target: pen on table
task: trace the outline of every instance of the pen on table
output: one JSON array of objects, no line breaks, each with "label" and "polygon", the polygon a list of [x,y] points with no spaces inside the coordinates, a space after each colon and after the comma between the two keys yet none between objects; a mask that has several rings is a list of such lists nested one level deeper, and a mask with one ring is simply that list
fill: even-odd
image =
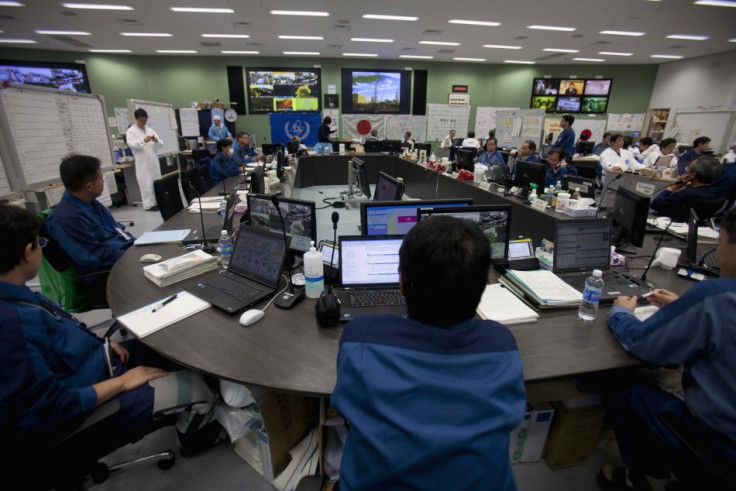
[{"label": "pen on table", "polygon": [[152,313],[154,313],[162,308],[169,303],[173,301],[177,298],[178,294],[175,294],[168,298],[152,309]]}]

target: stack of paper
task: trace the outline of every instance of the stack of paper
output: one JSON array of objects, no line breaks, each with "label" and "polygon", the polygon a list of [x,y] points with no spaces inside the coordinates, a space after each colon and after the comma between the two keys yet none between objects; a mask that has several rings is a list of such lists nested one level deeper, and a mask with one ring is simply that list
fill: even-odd
[{"label": "stack of paper", "polygon": [[481,318],[494,320],[503,324],[508,325],[530,322],[534,322],[538,320],[539,315],[500,283],[499,284],[487,285],[477,308],[477,313]]},{"label": "stack of paper", "polygon": [[179,230],[173,230],[151,231],[146,232],[133,243],[137,246],[143,245],[169,243],[174,243],[181,242],[190,233],[190,229],[181,229]]},{"label": "stack of paper", "polygon": [[[141,338],[206,309],[212,305],[185,291],[181,291],[174,296],[156,302],[119,317],[117,320],[138,337]],[[168,300],[164,305],[164,300]]]},{"label": "stack of paper", "polygon": [[143,269],[145,276],[156,284],[161,287],[167,286],[188,278],[213,270],[217,267],[217,258],[200,250],[196,250],[190,253],[158,263],[145,266]]},{"label": "stack of paper", "polygon": [[582,298],[582,294],[557,276],[552,271],[544,270],[521,271],[517,270],[507,270],[507,276],[499,278],[500,282],[522,297],[528,299],[536,306],[543,308],[569,307],[578,306]]}]

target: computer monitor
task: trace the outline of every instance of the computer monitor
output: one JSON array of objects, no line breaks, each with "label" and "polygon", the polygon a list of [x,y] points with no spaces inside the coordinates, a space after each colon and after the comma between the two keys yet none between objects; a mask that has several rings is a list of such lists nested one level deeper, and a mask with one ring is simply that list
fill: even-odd
[{"label": "computer monitor", "polygon": [[452,146],[457,147],[461,147],[464,140],[464,138],[456,138],[452,140]]},{"label": "computer monitor", "polygon": [[381,171],[379,171],[374,194],[374,201],[394,201],[401,200],[404,190],[403,182],[401,182],[395,178]]},{"label": "computer monitor", "polygon": [[364,162],[356,157],[351,160],[351,170],[353,179],[349,179],[349,182],[355,182],[358,188],[366,198],[370,198],[371,196],[370,186],[368,180],[366,167]]},{"label": "computer monitor", "polygon": [[547,166],[544,164],[520,160],[516,164],[516,173],[514,179],[514,185],[525,190],[525,196],[531,189],[531,184],[535,183],[537,186],[538,193],[544,190]]},{"label": "computer monitor", "polygon": [[274,155],[279,151],[284,151],[284,145],[277,143],[265,144],[265,142],[262,146],[262,150],[264,155]]},{"label": "computer monitor", "polygon": [[595,145],[595,141],[579,141],[576,147],[576,153],[582,155],[590,155],[593,153],[593,149]]},{"label": "computer monitor", "polygon": [[476,153],[475,149],[467,149],[459,148],[456,152],[456,166],[458,170],[463,169],[474,173],[475,157]]},{"label": "computer monitor", "polygon": [[577,161],[572,164],[577,168],[579,176],[592,180],[596,180],[598,176],[598,169],[599,161],[591,161],[587,162],[583,161]]},{"label": "computer monitor", "polygon": [[404,235],[416,224],[418,208],[452,207],[469,206],[473,204],[473,198],[465,198],[461,199],[419,200],[385,202],[361,202],[361,235]]},{"label": "computer monitor", "polygon": [[383,140],[381,152],[400,153],[401,151],[401,140]]},{"label": "computer monitor", "polygon": [[339,153],[340,148],[340,144],[343,144],[346,152],[354,150],[353,149],[351,145],[352,141],[333,141],[331,142],[333,150],[333,153]]},{"label": "computer monitor", "polygon": [[251,173],[251,188],[250,192],[254,194],[261,194],[265,193],[265,174],[263,166],[257,166]]},{"label": "computer monitor", "polygon": [[286,147],[287,151],[290,155],[294,155],[298,153],[299,150],[300,142],[296,141],[289,141]]},{"label": "computer monitor", "polygon": [[591,198],[595,199],[595,182],[592,180],[577,176],[568,176],[564,179],[566,180],[568,192],[572,195],[577,191],[581,197]]},{"label": "computer monitor", "polygon": [[364,153],[380,153],[382,149],[382,141],[378,140],[370,140],[363,143]]},{"label": "computer monitor", "polygon": [[431,143],[415,143],[414,147],[418,154],[421,150],[425,150],[427,154],[428,158],[431,153],[432,145]]},{"label": "computer monitor", "polygon": [[512,205],[479,205],[456,208],[418,208],[417,213],[417,222],[435,215],[447,215],[468,221],[477,227],[480,232],[490,241],[491,265],[504,264],[508,261],[509,232]]},{"label": "computer monitor", "polygon": [[641,195],[633,191],[623,187],[619,187],[617,191],[611,216],[613,220],[613,244],[617,246],[623,246],[628,243],[636,247],[642,247],[645,233],[650,203],[650,197]]},{"label": "computer monitor", "polygon": [[262,194],[249,194],[247,198],[248,202],[248,213],[251,226],[280,233],[285,229],[287,235],[291,237],[290,250],[302,253],[309,251],[312,240],[316,245],[317,228],[315,206],[315,202],[279,197],[279,206],[284,222],[282,223],[270,196]]}]

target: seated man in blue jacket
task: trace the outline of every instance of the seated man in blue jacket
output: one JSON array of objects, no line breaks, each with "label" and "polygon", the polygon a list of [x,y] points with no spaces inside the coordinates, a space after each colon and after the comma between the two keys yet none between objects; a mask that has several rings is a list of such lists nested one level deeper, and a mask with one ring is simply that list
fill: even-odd
[{"label": "seated man in blue jacket", "polygon": [[[676,182],[660,192],[652,201],[650,206],[652,210],[674,219],[678,217],[682,208],[687,208],[704,201],[716,201],[721,197],[725,200],[725,196],[720,195],[717,189],[710,184],[721,174],[721,163],[713,156],[701,156],[691,163],[685,173]],[[699,217],[704,219],[709,217]]]},{"label": "seated man in blue jacket", "polygon": [[[188,449],[213,442],[220,428],[206,420],[213,397],[201,377],[184,370],[168,377],[166,370],[183,370],[176,365],[147,349],[137,340],[106,343],[60,307],[39,293],[35,293],[24,284],[35,277],[40,267],[45,239],[39,239],[40,219],[26,209],[0,204],[0,314],[0,431],[18,466],[29,465],[37,474],[40,466],[51,476],[102,456],[159,428],[177,423],[178,414],[165,415],[167,408],[186,407],[199,400],[204,401],[191,409],[200,411],[200,416],[179,421],[180,440]],[[98,406],[114,398],[120,403],[120,409],[95,428],[95,434],[69,450],[68,455],[58,456],[60,461],[38,463],[35,458],[61,436],[67,434]],[[148,383],[156,379],[158,384],[166,383],[175,395],[168,397]],[[46,476],[19,473],[29,480]],[[160,418],[154,418],[154,411],[160,411]]]},{"label": "seated man in blue jacket", "polygon": [[245,172],[245,166],[237,164],[233,159],[232,139],[222,139],[217,141],[217,152],[209,168],[209,171],[213,184],[217,185],[227,177],[238,175]]},{"label": "seated man in blue jacket", "polygon": [[545,179],[545,187],[555,186],[558,181],[560,181],[563,187],[566,188],[566,176],[578,176],[577,168],[572,164],[567,163],[565,160],[565,153],[563,149],[555,146],[549,153],[547,157],[548,167]]},{"label": "seated man in blue jacket", "polygon": [[[478,229],[464,221],[452,217],[438,216],[421,221],[406,235],[399,254],[400,287],[406,301],[408,318],[395,315],[359,316],[345,326],[341,337],[337,365],[337,381],[330,402],[350,424],[341,464],[340,489],[459,489],[514,490],[516,486],[509,459],[509,434],[522,420],[526,408],[521,361],[514,337],[506,327],[494,321],[475,318],[475,310],[487,283],[490,264],[489,242]],[[443,292],[441,302],[436,301],[439,290]]]},{"label": "seated man in blue jacket", "polygon": [[261,154],[258,154],[251,144],[251,136],[246,132],[239,132],[236,137],[236,140],[233,144],[233,152],[232,157],[236,164],[241,165],[252,163],[254,163],[260,160],[265,160],[265,156]]},{"label": "seated man in blue jacket", "polygon": [[736,345],[736,264],[736,209],[732,209],[722,221],[716,256],[720,269],[720,278],[697,283],[680,298],[674,293],[661,289],[655,290],[648,300],[660,309],[645,321],[641,321],[632,313],[637,305],[637,297],[619,297],[610,312],[608,323],[614,335],[624,349],[645,362],[666,366],[684,365],[683,377],[684,401],[652,385],[634,384],[612,397],[607,403],[621,454],[629,469],[616,469],[605,465],[600,477],[618,485],[618,489],[652,489],[648,478],[668,479],[673,471],[680,479],[695,480],[699,489],[717,489],[709,485],[704,475],[691,476],[694,459],[679,440],[659,419],[657,413],[664,411],[675,413],[683,423],[702,436],[704,442],[736,465],[736,359],[733,355]]},{"label": "seated man in blue jacket", "polygon": [[486,149],[478,156],[477,163],[486,166],[486,169],[494,165],[507,165],[501,153],[496,150],[497,141],[495,137],[489,137],[486,142]]},{"label": "seated man in blue jacket", "polygon": [[76,270],[80,275],[110,269],[132,244],[136,238],[125,231],[125,227],[114,220],[109,210],[96,199],[103,193],[104,183],[100,161],[96,157],[81,155],[69,155],[60,163],[60,176],[65,188],[63,198],[50,214],[46,224],[47,231],[59,244],[73,262]]}]

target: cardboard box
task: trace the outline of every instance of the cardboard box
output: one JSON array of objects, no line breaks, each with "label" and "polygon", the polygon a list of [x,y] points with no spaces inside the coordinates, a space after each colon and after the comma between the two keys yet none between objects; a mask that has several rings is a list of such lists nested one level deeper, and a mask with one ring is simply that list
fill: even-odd
[{"label": "cardboard box", "polygon": [[261,419],[260,429],[238,440],[233,444],[235,452],[261,474],[271,483],[288,466],[290,459],[290,450],[313,428],[317,425],[319,414],[319,398],[307,397],[284,393],[268,392],[264,398],[260,398],[257,403]]},{"label": "cardboard box", "polygon": [[562,402],[558,405],[545,450],[543,456],[550,468],[557,469],[588,463],[599,439],[601,427],[605,416],[605,409],[597,395],[588,395]]}]

